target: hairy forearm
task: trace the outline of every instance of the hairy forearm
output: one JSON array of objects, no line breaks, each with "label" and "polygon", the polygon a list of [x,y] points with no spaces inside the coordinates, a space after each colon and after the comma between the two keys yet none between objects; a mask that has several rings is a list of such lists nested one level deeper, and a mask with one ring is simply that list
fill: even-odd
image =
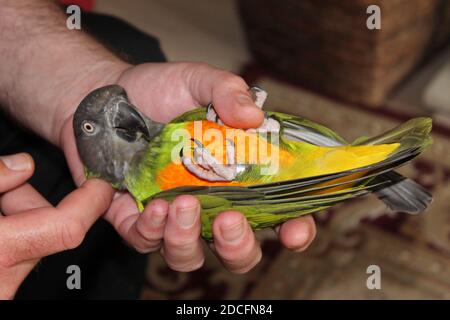
[{"label": "hairy forearm", "polygon": [[78,30],[70,30],[66,28],[66,15],[54,2],[43,0],[0,0],[0,106],[26,126],[58,146],[61,127],[70,116],[82,98],[92,89],[115,81],[121,72],[129,66],[89,36]]}]

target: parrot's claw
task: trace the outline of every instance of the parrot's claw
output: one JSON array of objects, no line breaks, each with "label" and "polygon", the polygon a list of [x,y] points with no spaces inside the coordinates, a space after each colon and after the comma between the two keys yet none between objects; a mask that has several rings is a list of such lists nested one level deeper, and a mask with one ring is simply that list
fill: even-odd
[{"label": "parrot's claw", "polygon": [[262,124],[262,125],[257,128],[255,128],[247,129],[246,132],[251,133],[256,133],[267,132],[278,133],[280,130],[280,123],[276,120],[272,118],[266,116]]},{"label": "parrot's claw", "polygon": [[193,141],[196,145],[194,148],[193,156],[195,163],[192,162],[191,158],[184,155],[184,150],[181,151],[181,160],[186,169],[196,176],[202,179],[210,181],[230,181],[234,180],[238,173],[239,166],[235,162],[235,150],[234,143],[227,139],[227,146],[226,150],[228,162],[226,165],[219,162],[199,141],[194,139]]},{"label": "parrot's claw", "polygon": [[235,146],[234,142],[230,139],[226,139],[226,150],[228,165],[235,165],[235,152],[236,154]]},{"label": "parrot's claw", "polygon": [[222,125],[224,125],[223,121],[220,118],[214,108],[212,103],[209,103],[207,107],[206,119],[209,121]]},{"label": "parrot's claw", "polygon": [[249,90],[252,96],[252,98],[257,107],[259,107],[261,110],[266,100],[268,95],[266,91],[256,86],[254,86],[249,89]]}]

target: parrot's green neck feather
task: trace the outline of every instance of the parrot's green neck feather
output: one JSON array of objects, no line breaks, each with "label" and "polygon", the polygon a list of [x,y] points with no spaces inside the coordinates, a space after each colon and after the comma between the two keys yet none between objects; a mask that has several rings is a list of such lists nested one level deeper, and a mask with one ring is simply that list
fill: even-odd
[{"label": "parrot's green neck feather", "polygon": [[172,137],[173,132],[178,129],[182,129],[185,125],[184,123],[169,123],[162,129],[161,133],[152,140],[140,158],[131,165],[132,169],[129,170],[125,178],[125,183],[129,192],[131,193],[137,202],[140,209],[143,209],[143,203],[145,204],[153,195],[161,191],[156,179],[158,171],[162,169],[173,160],[171,159],[173,148],[181,141],[174,140]]},{"label": "parrot's green neck feather", "polygon": [[[91,171],[89,171],[87,167],[84,167],[84,171],[86,179],[97,178],[101,178],[101,175],[99,173],[95,173]],[[118,183],[111,183],[111,186],[116,189],[120,190],[120,184]]]}]

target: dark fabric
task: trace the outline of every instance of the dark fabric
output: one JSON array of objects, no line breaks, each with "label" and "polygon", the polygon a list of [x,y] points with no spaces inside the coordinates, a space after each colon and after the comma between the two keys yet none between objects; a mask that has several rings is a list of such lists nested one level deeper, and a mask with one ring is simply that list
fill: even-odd
[{"label": "dark fabric", "polygon": [[158,40],[144,33],[123,21],[117,18],[111,16],[96,14],[84,14],[82,22],[82,27],[117,54],[123,59],[131,63],[138,64],[148,62],[165,62],[166,59],[160,48]]},{"label": "dark fabric", "polygon": [[[44,258],[30,274],[18,291],[15,299],[138,299],[144,280],[147,259],[145,255],[139,254],[125,245],[123,241],[106,221],[100,220],[89,231],[82,245],[76,249]],[[64,196],[75,188],[61,151],[38,137],[28,132],[4,116],[0,114],[0,154],[10,154],[20,152],[27,152],[32,155],[36,163],[36,171],[29,182],[53,204],[58,203]],[[92,34],[121,56],[134,63],[166,61],[156,39],[144,34],[126,23],[115,18],[96,14],[82,14],[82,27],[89,29]],[[81,270],[81,290],[67,290],[66,281],[69,275],[66,271],[69,265],[78,265]]]}]

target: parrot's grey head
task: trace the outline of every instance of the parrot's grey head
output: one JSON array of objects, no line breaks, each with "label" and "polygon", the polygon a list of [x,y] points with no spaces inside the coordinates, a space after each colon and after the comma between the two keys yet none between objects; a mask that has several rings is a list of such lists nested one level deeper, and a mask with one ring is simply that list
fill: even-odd
[{"label": "parrot's grey head", "polygon": [[129,102],[125,90],[116,84],[96,89],[87,95],[81,102],[74,115],[73,124],[77,147],[81,158],[88,171],[121,189],[125,189],[124,180],[125,174],[137,157],[141,155],[150,141],[163,126],[145,117]]}]

